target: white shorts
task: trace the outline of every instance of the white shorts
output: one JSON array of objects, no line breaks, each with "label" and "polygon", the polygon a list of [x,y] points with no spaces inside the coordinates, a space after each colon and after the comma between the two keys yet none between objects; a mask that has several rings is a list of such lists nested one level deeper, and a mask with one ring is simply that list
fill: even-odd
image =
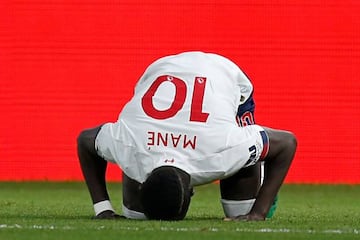
[{"label": "white shorts", "polygon": [[[200,185],[208,183],[215,180],[226,178],[237,172],[242,168],[253,165],[258,161],[266,156],[268,149],[268,138],[264,129],[258,125],[251,125],[244,127],[239,127],[231,128],[225,135],[224,140],[212,139],[213,143],[209,146],[199,144],[199,149],[187,152],[181,152],[181,150],[170,148],[162,148],[161,151],[152,150],[148,150],[140,144],[136,145],[134,140],[135,136],[132,136],[133,131],[129,131],[127,127],[118,122],[103,125],[96,138],[95,144],[98,154],[106,160],[118,164],[123,171],[131,178],[141,183],[144,182],[153,169],[162,166],[173,166],[181,169],[190,174],[192,185]],[[216,150],[213,146],[219,146]]]}]

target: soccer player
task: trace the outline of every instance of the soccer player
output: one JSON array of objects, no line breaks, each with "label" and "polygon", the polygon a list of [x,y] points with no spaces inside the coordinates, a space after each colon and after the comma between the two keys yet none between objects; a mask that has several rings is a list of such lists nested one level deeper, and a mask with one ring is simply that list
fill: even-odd
[{"label": "soccer player", "polygon": [[[220,179],[221,200],[227,220],[265,220],[271,206],[282,184],[290,166],[296,150],[296,138],[291,132],[272,129],[254,124],[240,127],[236,115],[241,112],[238,108],[252,98],[253,88],[249,80],[236,64],[226,58],[216,54],[199,52],[186,52],[180,54],[163,57],[152,63],[146,70],[136,85],[134,96],[124,107],[116,123],[107,123],[94,128],[83,130],[78,137],[78,154],[82,171],[90,193],[97,219],[111,219],[120,217],[113,209],[106,187],[105,177],[107,161],[117,163],[123,172],[123,216],[132,219],[147,219],[180,220],[184,218],[188,209],[194,186],[210,183]],[[259,161],[264,161],[264,178],[261,187],[259,179]]]}]

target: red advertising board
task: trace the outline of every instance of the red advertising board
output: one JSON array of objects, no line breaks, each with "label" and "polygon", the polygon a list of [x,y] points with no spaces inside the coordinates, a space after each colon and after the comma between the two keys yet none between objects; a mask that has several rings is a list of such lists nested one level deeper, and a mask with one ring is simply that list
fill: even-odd
[{"label": "red advertising board", "polygon": [[[124,104],[131,97],[135,83],[146,67],[154,60],[165,55],[194,50],[219,53],[231,59],[245,71],[254,84],[257,108],[255,115],[258,124],[291,130],[296,134],[299,142],[297,155],[285,182],[292,183],[360,183],[360,2],[355,0],[339,1],[334,0],[292,1],[278,0],[226,1],[166,1],[36,0],[20,1],[1,1],[0,6],[0,180],[82,180],[76,153],[76,139],[80,130],[109,121],[115,121]],[[116,166],[110,166],[109,180],[120,180],[121,172]]]}]

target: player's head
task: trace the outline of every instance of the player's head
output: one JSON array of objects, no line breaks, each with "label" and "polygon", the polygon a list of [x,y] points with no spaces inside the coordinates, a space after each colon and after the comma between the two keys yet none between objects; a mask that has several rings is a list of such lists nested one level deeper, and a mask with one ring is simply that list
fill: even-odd
[{"label": "player's head", "polygon": [[144,212],[148,219],[165,220],[182,220],[186,214],[189,206],[192,193],[192,189],[190,186],[190,176],[184,171],[174,167],[168,166],[165,166],[154,169],[150,175],[142,185],[141,188],[141,200],[144,210]]}]

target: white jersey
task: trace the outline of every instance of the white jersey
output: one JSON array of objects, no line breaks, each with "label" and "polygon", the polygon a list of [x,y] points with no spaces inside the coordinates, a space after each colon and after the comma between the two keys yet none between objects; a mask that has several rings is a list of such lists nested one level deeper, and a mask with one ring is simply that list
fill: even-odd
[{"label": "white jersey", "polygon": [[96,147],[99,155],[109,161],[117,163],[127,176],[140,182],[144,182],[153,169],[166,165],[178,167],[190,174],[192,185],[199,185],[227,177],[235,173],[244,166],[252,165],[262,157],[267,150],[267,137],[263,128],[257,125],[239,127],[236,121],[236,115],[238,106],[246,101],[252,93],[252,86],[248,78],[233,62],[219,55],[200,52],[187,52],[181,54],[164,57],[151,64],[137,83],[134,96],[123,109],[116,123],[107,123],[101,129],[96,139]]}]

